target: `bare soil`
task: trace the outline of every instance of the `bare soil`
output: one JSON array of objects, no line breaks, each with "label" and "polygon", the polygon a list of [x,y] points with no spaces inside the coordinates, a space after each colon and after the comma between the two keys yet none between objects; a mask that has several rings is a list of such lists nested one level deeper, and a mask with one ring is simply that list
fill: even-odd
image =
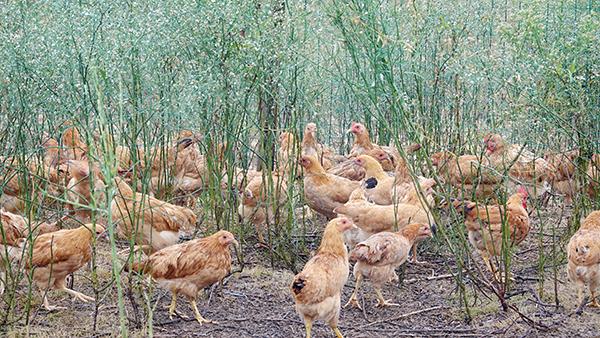
[{"label": "bare soil", "polygon": [[[539,240],[550,241],[547,235],[540,235],[539,220],[532,214],[534,229],[515,255],[513,270],[516,280],[510,291],[509,304],[516,306],[524,316],[547,327],[542,330],[533,327],[512,309],[504,313],[496,296],[470,290],[468,298],[472,318],[469,322],[455,282],[450,272],[456,270],[453,257],[438,253],[441,242],[435,241],[421,247],[421,259],[425,264],[408,264],[400,270],[401,282],[395,285],[387,285],[383,291],[384,295],[400,306],[381,309],[374,306],[376,302],[373,291],[368,282],[363,284],[360,300],[364,310],[345,308],[341,311],[340,328],[346,337],[483,337],[487,336],[530,337],[597,337],[600,332],[600,310],[586,307],[581,315],[573,314],[578,305],[575,287],[568,282],[564,265],[560,265],[557,285],[559,305],[555,305],[552,269],[548,268],[544,271],[543,296],[537,266]],[[127,323],[130,335],[136,337],[149,336],[147,316],[144,312],[144,302],[154,308],[152,319],[152,335],[160,337],[301,337],[305,333],[303,323],[295,311],[289,288],[294,273],[288,270],[270,268],[263,249],[247,247],[243,271],[235,273],[225,280],[222,291],[219,287],[208,288],[197,304],[204,318],[215,320],[219,323],[199,325],[193,318],[188,301],[180,297],[178,301],[178,311],[190,318],[175,317],[170,320],[165,308],[170,302],[169,292],[151,287],[150,280],[128,281],[126,274],[122,274]],[[49,293],[50,304],[68,307],[68,309],[49,313],[41,307],[41,298],[38,292],[34,292],[30,320],[27,324],[24,314],[27,295],[26,286],[18,290],[9,322],[3,325],[2,330],[8,337],[31,336],[65,337],[120,336],[116,286],[110,280],[110,256],[108,243],[100,243],[98,262],[98,279],[101,287],[105,285],[109,288],[101,291],[99,301],[95,303],[72,302],[67,295],[57,292]],[[75,274],[73,289],[94,296],[90,272],[83,269]],[[568,213],[562,217],[557,204],[548,208],[546,223],[556,221],[563,226],[567,223]],[[313,328],[313,337],[334,337],[333,333],[324,323],[317,323]],[[348,300],[355,284],[351,275],[343,291],[342,304]],[[1,314],[7,310],[7,293],[0,305]],[[468,289],[475,287],[467,278],[465,284]]]}]

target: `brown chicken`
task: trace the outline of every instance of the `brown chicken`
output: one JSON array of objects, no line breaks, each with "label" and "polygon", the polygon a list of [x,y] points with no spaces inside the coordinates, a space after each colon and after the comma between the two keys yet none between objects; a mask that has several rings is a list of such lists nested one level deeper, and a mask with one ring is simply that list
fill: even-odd
[{"label": "brown chicken", "polygon": [[65,282],[66,276],[76,271],[89,262],[92,256],[92,250],[91,246],[93,242],[94,236],[98,236],[104,232],[104,228],[100,225],[87,224],[75,229],[63,230],[40,235],[35,238],[31,252],[31,259],[27,261],[26,268],[33,271],[33,278],[36,284],[40,289],[43,295],[43,304],[45,309],[49,311],[66,308],[51,306],[48,301],[45,292],[47,289],[64,291],[75,298],[84,302],[95,301],[95,299],[70,289],[66,287]]},{"label": "brown chicken", "polygon": [[50,167],[46,167],[43,163],[39,163],[31,161],[22,163],[21,159],[10,157],[6,158],[0,158],[0,181],[3,182],[0,200],[0,206],[6,210],[17,214],[24,213],[29,201],[31,205],[38,203],[42,198],[42,189],[54,194],[58,194],[56,186],[54,182],[59,182],[59,173],[58,168]]},{"label": "brown chicken", "polygon": [[298,165],[299,159],[299,146],[295,140],[294,135],[290,132],[282,132],[279,137],[279,149],[277,155],[278,170],[282,173],[286,173],[296,175],[300,173]]},{"label": "brown chicken", "polygon": [[83,160],[86,158],[88,149],[86,144],[81,138],[78,128],[74,126],[70,121],[66,121],[64,125],[69,127],[63,132],[62,139],[63,153],[65,160]]},{"label": "brown chicken", "polygon": [[354,162],[365,170],[365,177],[368,178],[374,177],[377,181],[377,185],[372,189],[365,190],[365,195],[367,199],[378,205],[389,205],[393,203],[392,194],[395,181],[394,177],[390,176],[384,172],[379,162],[370,156],[368,155],[359,155],[354,160]]},{"label": "brown chicken", "polygon": [[[385,231],[392,231],[395,229],[401,229],[407,225],[413,223],[429,224],[435,227],[435,221],[431,213],[427,204],[432,202],[433,185],[435,184],[435,180],[429,179],[419,184],[419,187],[412,187],[405,200],[409,203],[399,203],[395,205],[389,205],[383,206],[374,204],[369,202],[360,195],[353,195],[353,199],[341,207],[337,207],[334,211],[339,214],[349,217],[360,229],[353,237],[348,239],[350,245],[364,240],[377,233]],[[412,262],[419,263],[417,253],[417,246],[413,246],[413,253]],[[416,189],[421,189],[424,195],[426,203],[422,202],[419,191]],[[368,190],[374,185],[372,183],[365,188]]]},{"label": "brown chicken", "polygon": [[363,199],[356,199],[342,206],[336,207],[334,211],[338,214],[346,216],[353,220],[354,223],[369,236],[379,232],[394,230],[396,228],[402,228],[411,223],[420,223],[433,225],[435,222],[432,215],[428,213],[426,209],[419,205],[406,204],[402,203],[395,206],[391,205],[382,206],[371,203]]},{"label": "brown chicken", "polygon": [[[92,200],[96,206],[103,202],[105,198],[103,177],[98,166],[94,165],[91,171],[87,160],[81,161],[69,160],[67,164],[69,168],[69,172],[71,177],[67,185],[66,194],[66,199],[71,203],[67,203],[67,209],[73,211],[77,220],[83,223],[90,222],[91,220],[92,209],[90,208]],[[93,185],[93,194],[92,191],[92,183]]]},{"label": "brown chicken", "polygon": [[258,177],[262,177],[262,172],[257,170],[251,169],[246,169],[234,167],[232,171],[232,175],[231,182],[229,182],[229,174],[225,171],[221,180],[221,190],[233,189],[236,191],[244,191],[249,182],[253,180]]},{"label": "brown chicken", "polygon": [[[497,281],[501,280],[499,271],[492,260],[494,257],[498,257],[502,255],[504,251],[520,244],[526,237],[530,230],[530,222],[527,210],[527,200],[528,194],[524,187],[519,187],[517,193],[512,195],[507,201],[506,206],[502,205],[483,205],[468,201],[455,201],[455,206],[462,206],[463,212],[465,216],[465,225],[467,229],[469,241],[478,251],[481,255],[487,267],[494,275]],[[508,248],[503,247],[503,223],[506,223],[506,230],[508,238]]]},{"label": "brown chicken", "polygon": [[114,179],[117,189],[111,207],[112,220],[116,224],[119,235],[124,238],[132,240],[137,245],[135,249],[140,249],[149,254],[177,243],[181,234],[186,235],[193,230],[196,222],[196,216],[190,209],[170,204],[144,194],[134,192],[120,176]]},{"label": "brown chicken", "polygon": [[591,300],[590,307],[600,307],[597,297],[597,292],[600,285],[600,231],[597,229],[587,229],[581,228],[571,238],[567,246],[567,251],[568,261],[567,270],[570,281],[576,284],[578,293],[578,304],[582,304],[584,297],[584,289],[587,284],[591,294]]},{"label": "brown chicken", "polygon": [[337,218],[330,221],[325,229],[320,246],[315,255],[306,264],[303,270],[295,276],[291,286],[291,292],[295,302],[297,311],[305,323],[306,333],[307,338],[311,338],[311,330],[313,322],[317,320],[323,320],[332,328],[338,338],[343,338],[338,328],[338,324],[341,302],[341,292],[348,278],[349,271],[348,252],[343,240],[343,233],[353,227],[352,222],[345,218]]},{"label": "brown chicken", "polygon": [[316,123],[308,123],[305,128],[302,142],[301,146],[302,150],[302,155],[316,157],[319,161],[324,169],[328,170],[336,164],[344,159],[344,157],[335,154],[332,149],[322,144],[318,143],[316,139],[317,127]]},{"label": "brown chicken", "polygon": [[171,246],[156,252],[143,261],[132,264],[131,270],[148,274],[157,282],[159,286],[170,291],[173,297],[169,309],[170,319],[176,312],[177,295],[181,294],[187,297],[191,305],[195,318],[200,324],[207,323],[218,324],[213,321],[205,319],[200,313],[196,304],[196,299],[199,293],[205,288],[220,281],[230,273],[232,260],[229,245],[239,245],[232,233],[222,230],[210,236]]},{"label": "brown chicken", "polygon": [[575,161],[579,154],[579,149],[566,152],[558,153],[547,153],[544,158],[548,164],[548,168],[546,176],[552,189],[564,196],[564,202],[569,205],[572,204],[573,197],[578,190],[578,185],[575,176],[576,170]]},{"label": "brown chicken", "polygon": [[55,167],[64,162],[63,156],[61,150],[57,141],[53,138],[49,138],[41,145],[44,149],[44,164],[49,167]]},{"label": "brown chicken", "polygon": [[[381,163],[383,170],[388,171],[394,171],[396,164],[396,159],[393,154],[398,152],[396,150],[389,147],[385,148],[371,142],[368,130],[366,128],[363,124],[352,121],[351,128],[347,131],[355,135],[355,140],[350,152],[349,157],[354,157],[365,154],[374,157]],[[375,153],[376,150],[380,150],[385,152],[387,156],[383,157]]]},{"label": "brown chicken", "polygon": [[[341,162],[336,165],[328,170],[329,173],[349,179],[355,181],[359,181],[365,178],[366,172],[364,168],[357,164],[354,157],[347,160]],[[384,164],[388,163],[388,167],[391,162],[389,154],[380,148],[376,148],[369,151],[364,154],[373,158],[379,162],[380,166],[384,169]]]},{"label": "brown chicken", "polygon": [[502,178],[490,170],[488,161],[484,158],[481,159],[474,155],[465,155],[457,156],[450,152],[439,152],[432,155],[432,165],[436,167],[439,174],[445,182],[451,185],[457,190],[464,192],[464,196],[475,196],[479,199],[483,199],[495,197],[495,191]]},{"label": "brown chicken", "polygon": [[13,261],[20,261],[21,254],[24,252],[23,247],[25,240],[27,227],[27,223],[24,217],[8,212],[3,209],[0,209],[0,289],[0,296],[4,293],[6,281],[6,272]]},{"label": "brown chicken", "polygon": [[253,180],[249,182],[241,196],[241,202],[238,208],[238,214],[242,217],[244,221],[250,222],[255,226],[259,243],[260,246],[266,244],[264,237],[264,232],[268,223],[271,224],[278,224],[276,216],[285,217],[283,207],[287,200],[287,186],[285,177],[273,173],[272,182],[267,179],[268,184],[266,184],[262,176],[255,177]]},{"label": "brown chicken", "polygon": [[309,156],[302,156],[301,163],[304,169],[304,194],[306,201],[310,208],[330,219],[336,218],[335,208],[341,206],[348,201],[351,193],[360,186],[359,182],[349,180],[326,172],[315,157]]},{"label": "brown chicken", "polygon": [[[510,177],[522,183],[528,185],[528,190],[535,193],[537,197],[547,191],[547,187],[546,174],[548,166],[547,162],[541,158],[536,158],[534,154],[517,144],[507,144],[499,134],[489,134],[484,139],[484,143],[489,161],[490,165],[501,173],[508,171]],[[513,183],[510,187],[514,187]]]},{"label": "brown chicken", "polygon": [[[356,122],[352,122],[351,128],[347,131],[355,135],[355,140],[349,155],[350,158],[365,154],[376,158],[380,163],[384,171],[392,171],[396,168],[398,160],[401,156],[396,148],[392,146],[380,146],[371,142],[368,131],[364,125]],[[421,148],[421,144],[411,144],[403,150],[408,154],[413,153]],[[387,156],[383,157],[373,151],[381,150],[384,151]]]},{"label": "brown chicken", "polygon": [[350,254],[350,260],[358,262],[354,265],[353,273],[356,279],[355,289],[351,297],[346,306],[350,305],[360,308],[357,296],[363,278],[369,279],[373,284],[378,301],[377,306],[398,306],[399,304],[391,303],[382,296],[381,289],[384,284],[399,279],[394,270],[406,262],[409,255],[409,251],[416,242],[433,236],[432,229],[428,224],[423,224],[415,223],[406,226],[398,232],[381,232],[371,236],[366,240],[360,243],[354,248]]}]

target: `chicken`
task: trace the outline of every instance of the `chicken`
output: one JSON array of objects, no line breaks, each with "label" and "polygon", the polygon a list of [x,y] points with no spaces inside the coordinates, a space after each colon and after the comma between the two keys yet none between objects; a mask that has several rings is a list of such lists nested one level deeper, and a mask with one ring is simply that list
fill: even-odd
[{"label": "chicken", "polygon": [[[210,180],[209,173],[210,175],[209,167],[206,156],[201,155],[196,146],[193,139],[183,139],[178,142],[177,147],[172,149],[174,161],[175,161],[173,190],[177,196],[187,196],[191,199],[208,186]],[[221,148],[217,147],[215,154],[215,160],[222,161],[224,155],[220,151]],[[188,201],[194,205],[194,201]]]},{"label": "chicken", "polygon": [[579,154],[578,149],[566,152],[558,153],[547,153],[544,158],[548,164],[548,167],[546,176],[552,189],[563,195],[565,204],[571,205],[573,197],[578,190],[577,182],[575,178],[576,170],[575,161]]},{"label": "chicken", "polygon": [[494,198],[496,187],[500,183],[501,179],[500,175],[496,175],[490,170],[488,161],[484,158],[479,158],[474,155],[464,155],[458,156],[450,152],[439,152],[432,155],[432,165],[436,167],[439,174],[445,182],[451,185],[457,190],[462,191],[467,196],[474,196],[479,199]]},{"label": "chicken", "polygon": [[49,167],[55,167],[59,165],[63,160],[63,156],[58,143],[55,139],[50,138],[43,142],[42,146],[44,149],[44,164]]},{"label": "chicken", "polygon": [[317,158],[325,170],[329,170],[342,159],[344,159],[344,157],[335,154],[332,149],[322,144],[318,143],[316,139],[317,127],[315,123],[308,123],[305,128],[302,142],[301,147],[302,151],[302,155],[308,156],[312,156]]},{"label": "chicken", "polygon": [[141,262],[133,262],[131,270],[148,274],[163,288],[168,289],[172,295],[172,300],[169,309],[169,315],[171,319],[176,312],[177,295],[182,294],[187,297],[191,305],[195,318],[200,324],[209,323],[218,324],[213,321],[205,319],[200,313],[196,304],[196,298],[203,289],[213,284],[221,281],[230,273],[232,260],[229,248],[230,244],[239,245],[231,232],[221,230],[210,236],[185,242],[168,247],[156,252]]},{"label": "chicken", "polygon": [[585,285],[588,285],[591,293],[591,307],[600,307],[597,297],[597,291],[600,284],[600,211],[595,211],[587,217],[581,227],[571,238],[567,246],[567,253],[568,261],[567,270],[570,281],[577,285],[578,295],[578,303],[581,304],[584,298],[583,294]]},{"label": "chicken", "polygon": [[[387,146],[380,146],[371,142],[368,131],[364,125],[356,122],[352,122],[351,128],[347,131],[355,135],[355,140],[349,155],[350,158],[365,154],[376,158],[381,164],[384,171],[393,171],[396,167],[398,158],[401,157],[396,148]],[[418,144],[412,144],[405,149],[405,153],[413,153],[422,147]],[[377,154],[372,152],[376,150],[383,150],[388,156],[380,158]]]},{"label": "chicken", "polygon": [[534,154],[527,150],[522,146],[514,144],[507,144],[499,134],[489,134],[484,139],[484,144],[486,148],[486,152],[491,166],[500,172],[508,171],[510,177],[522,183],[528,185],[530,191],[532,188],[538,197],[547,191],[547,187],[546,174],[548,166],[547,162],[541,158],[536,158]]},{"label": "chicken", "polygon": [[589,214],[582,223],[580,227],[580,229],[592,230],[593,231],[599,231],[600,233],[600,210],[596,211],[594,211]]},{"label": "chicken", "polygon": [[386,174],[378,161],[368,155],[360,155],[354,159],[354,162],[365,170],[365,177],[369,178],[373,177],[377,180],[377,184],[373,189],[369,189],[365,191],[367,199],[378,205],[389,205],[393,203],[392,195],[395,178]]},{"label": "chicken", "polygon": [[298,149],[298,145],[293,134],[290,132],[282,132],[279,137],[279,144],[280,146],[277,155],[278,169],[281,173],[285,173],[295,175],[299,174],[298,161],[299,153]]},{"label": "chicken", "polygon": [[81,138],[78,128],[73,125],[70,121],[67,121],[63,124],[68,127],[63,133],[62,138],[62,145],[64,149],[63,152],[65,160],[82,160],[86,159],[88,149],[86,144]]},{"label": "chicken", "polygon": [[346,306],[350,305],[360,308],[357,296],[363,278],[367,278],[373,283],[378,302],[376,306],[388,306],[399,305],[390,302],[383,297],[381,289],[385,283],[399,279],[394,270],[407,261],[410,249],[416,242],[433,236],[432,231],[436,230],[427,224],[414,223],[406,226],[398,232],[380,232],[370,237],[356,246],[350,254],[350,260],[358,262],[354,265],[353,273],[356,279],[355,289]]},{"label": "chicken", "polygon": [[346,178],[346,179],[354,181],[359,181],[365,178],[365,169],[357,165],[353,158],[341,162],[331,168],[327,170],[327,173],[340,177]]},{"label": "chicken", "polygon": [[343,240],[343,233],[353,227],[352,222],[345,218],[337,218],[330,221],[325,229],[320,246],[315,255],[306,264],[303,270],[295,276],[291,284],[291,292],[295,302],[297,311],[305,323],[306,333],[307,338],[311,338],[311,330],[313,322],[317,320],[324,320],[333,330],[338,338],[343,338],[338,328],[341,300],[341,292],[347,280],[349,272],[348,252]]},{"label": "chicken", "polygon": [[259,243],[259,245],[265,245],[264,233],[268,220],[269,224],[278,223],[276,218],[283,216],[282,206],[287,202],[287,185],[284,177],[273,173],[272,182],[267,178],[267,185],[261,175],[250,181],[242,194],[241,202],[238,208],[238,214],[242,217],[244,221],[249,221],[255,226]]},{"label": "chicken", "polygon": [[[92,202],[96,205],[98,205],[105,200],[104,190],[105,186],[101,172],[97,165],[90,170],[87,160],[81,161],[69,160],[68,165],[71,178],[67,185],[66,199],[71,203],[67,203],[67,209],[73,210],[77,219],[81,222],[90,222],[92,210],[90,207]],[[92,195],[92,183],[94,190]]]},{"label": "chicken", "polygon": [[26,195],[32,193],[32,189],[27,189],[29,178],[30,180],[29,169],[25,164],[21,163],[18,159],[11,157],[1,159],[0,168],[1,168],[0,173],[1,173],[0,180],[5,183],[1,184],[2,193],[0,197],[0,207],[5,209],[7,211],[18,214],[24,212],[26,206],[25,199]]},{"label": "chicken", "polygon": [[27,226],[27,222],[24,217],[8,212],[3,209],[0,209],[0,289],[0,296],[4,293],[6,282],[6,272],[10,266],[11,262],[20,260],[20,257],[23,252],[23,246],[25,241]]},{"label": "chicken", "polygon": [[51,306],[47,299],[45,291],[48,289],[65,291],[76,299],[84,302],[95,301],[95,299],[70,289],[66,287],[65,282],[66,276],[76,271],[86,264],[91,260],[94,235],[99,236],[104,232],[104,228],[100,225],[87,224],[75,229],[63,230],[40,235],[35,238],[31,251],[31,259],[27,261],[26,268],[33,271],[33,279],[43,294],[43,304],[45,309],[49,311],[66,308]]},{"label": "chicken", "polygon": [[115,177],[115,182],[117,190],[111,205],[112,220],[116,225],[120,236],[131,240],[138,245],[135,249],[140,249],[149,254],[177,243],[181,235],[186,235],[195,228],[196,216],[190,209],[170,204],[144,194],[134,192],[121,177]]},{"label": "chicken", "polygon": [[[358,181],[364,179],[366,174],[365,168],[361,167],[355,160],[356,156],[352,158],[347,160],[339,163],[335,166],[328,170],[329,173],[346,178],[352,180]],[[391,162],[390,157],[385,151],[379,148],[375,148],[363,154],[377,160],[382,168],[383,169],[383,164],[387,163],[389,167]]]},{"label": "chicken", "polygon": [[310,208],[330,219],[336,218],[335,208],[341,206],[348,201],[351,193],[360,186],[359,182],[349,180],[326,172],[315,157],[309,156],[302,156],[301,163],[304,169],[304,194],[306,201]]},{"label": "chicken", "polygon": [[364,154],[372,149],[379,148],[379,146],[372,143],[367,129],[362,123],[352,122],[349,130],[347,131],[354,135],[355,139],[352,147],[350,151],[349,157],[355,157]]},{"label": "chicken", "polygon": [[34,161],[24,162],[19,158],[11,157],[0,159],[0,181],[2,181],[1,187],[0,206],[8,211],[19,214],[24,212],[28,204],[34,204],[39,202],[42,198],[42,190],[46,188],[50,192],[55,193],[55,186],[50,185],[53,182],[58,182],[58,168],[47,167],[42,163],[32,162]]},{"label": "chicken", "polygon": [[226,171],[221,180],[221,189],[225,190],[229,188],[238,191],[244,191],[249,182],[253,180],[258,177],[262,177],[262,172],[252,169],[245,169],[234,167],[232,173],[231,184],[229,181],[229,175]]},{"label": "chicken", "polygon": [[[497,280],[501,280],[499,272],[491,258],[502,256],[503,252],[521,243],[526,237],[530,230],[530,222],[527,210],[527,200],[528,194],[524,187],[520,186],[517,193],[511,196],[506,203],[506,206],[502,205],[483,205],[468,201],[454,201],[455,206],[461,206],[465,217],[465,225],[467,229],[469,241],[481,255],[487,267],[494,275]],[[508,248],[503,246],[504,239],[503,228],[503,223],[506,223],[506,234]]]},{"label": "chicken", "polygon": [[588,195],[593,198],[600,196],[600,154],[593,154],[592,158],[588,167],[587,174],[589,182],[588,187]]},{"label": "chicken", "polygon": [[335,213],[349,217],[368,236],[372,235],[379,232],[390,231],[396,228],[401,228],[411,223],[420,223],[433,225],[435,222],[432,215],[421,205],[415,205],[402,203],[395,205],[388,205],[384,206],[371,203],[363,199],[356,199],[334,209]]}]

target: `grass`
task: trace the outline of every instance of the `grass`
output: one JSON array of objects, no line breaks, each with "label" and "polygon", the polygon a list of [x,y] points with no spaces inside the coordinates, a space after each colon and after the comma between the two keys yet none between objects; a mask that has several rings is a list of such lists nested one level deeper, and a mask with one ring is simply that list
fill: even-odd
[{"label": "grass", "polygon": [[[306,122],[317,122],[320,140],[342,153],[348,152],[352,139],[344,134],[351,121],[364,121],[377,143],[400,145],[419,142],[424,148],[408,161],[415,174],[433,175],[429,155],[444,148],[458,153],[481,153],[481,136],[493,130],[541,155],[547,150],[581,149],[579,181],[588,183],[583,164],[600,151],[600,53],[600,20],[597,2],[576,0],[497,1],[442,3],[427,1],[250,1],[153,1],[145,2],[10,2],[0,8],[0,112],[0,154],[17,158],[21,170],[30,158],[42,158],[41,144],[47,136],[58,137],[64,129],[63,120],[70,119],[78,126],[105,178],[116,176],[115,145],[148,149],[170,146],[180,130],[191,129],[204,135],[200,152],[214,155],[215,144],[228,143],[223,163],[207,155],[212,174],[208,189],[199,196],[202,234],[228,228],[241,238],[245,246],[253,245],[253,231],[238,222],[235,192],[222,194],[219,185],[223,167],[230,178],[234,167],[248,168],[251,164],[265,169],[267,181],[272,179],[278,134],[286,129],[299,137]],[[301,187],[290,184],[288,203],[280,208],[280,221],[270,225],[268,266],[296,271],[310,252],[304,235],[314,232],[315,225],[294,211],[303,205]],[[544,283],[558,278],[557,264],[565,260],[563,248],[583,217],[600,204],[583,194],[576,196],[569,231],[562,231],[538,209],[540,293],[549,292]],[[435,244],[436,250],[456,257],[450,271],[461,271],[472,259],[463,227],[453,226],[443,230]],[[62,213],[62,203],[50,203],[33,193],[27,196],[27,212],[35,220]],[[121,333],[126,336],[125,291],[115,245],[112,241],[113,279],[117,288]],[[110,219],[109,207],[115,188],[109,183],[106,200],[95,201],[95,217]],[[458,274],[456,280],[467,314],[472,291],[463,285],[465,276]],[[448,219],[436,213],[436,221],[458,224],[461,218],[453,212]],[[164,199],[170,199],[171,174],[164,173]],[[138,186],[147,192],[150,174],[143,172]],[[96,275],[94,284],[97,291],[107,276]],[[550,231],[553,245],[546,246],[542,235]],[[511,252],[504,252],[503,261],[509,268]],[[157,153],[145,152],[143,160],[149,161]],[[24,175],[22,186],[32,186]],[[544,273],[549,265],[554,269],[550,275]],[[10,322],[10,312],[1,319]]]}]

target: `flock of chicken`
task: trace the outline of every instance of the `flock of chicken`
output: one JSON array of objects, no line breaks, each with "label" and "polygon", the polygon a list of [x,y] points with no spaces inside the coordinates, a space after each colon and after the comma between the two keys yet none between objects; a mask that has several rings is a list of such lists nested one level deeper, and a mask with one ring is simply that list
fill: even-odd
[{"label": "flock of chicken", "polygon": [[[349,261],[354,261],[355,289],[347,305],[360,308],[357,295],[362,281],[366,279],[373,284],[379,306],[394,305],[381,294],[381,286],[398,278],[394,271],[410,257],[417,263],[417,243],[433,236],[437,228],[431,209],[436,206],[434,186],[441,181],[453,189],[455,195],[474,197],[477,202],[454,198],[436,207],[454,206],[463,214],[469,239],[496,280],[502,279],[496,262],[505,250],[522,242],[531,230],[526,200],[530,194],[538,195],[551,188],[564,196],[565,203],[570,203],[577,192],[582,191],[595,198],[599,193],[600,156],[596,154],[582,171],[590,177],[588,186],[580,187],[575,179],[577,151],[551,154],[539,159],[521,146],[508,144],[497,134],[484,137],[485,154],[458,156],[448,151],[431,155],[431,163],[437,170],[436,179],[414,175],[406,161],[407,155],[420,149],[419,144],[399,149],[373,144],[363,123],[352,123],[349,131],[356,137],[349,155],[337,155],[332,149],[317,142],[315,123],[308,123],[299,143],[290,131],[280,134],[276,169],[268,176],[256,170],[233,168],[227,176],[225,167],[216,166],[222,188],[241,191],[238,212],[241,218],[255,226],[259,243],[265,244],[266,224],[279,222],[279,209],[288,199],[288,188],[301,173],[305,202],[310,208],[328,219],[319,248],[291,284],[291,291],[309,337],[313,320],[325,320],[340,338],[337,324],[341,306],[341,292],[349,273]],[[190,301],[195,317],[201,324],[210,322],[199,313],[195,299],[202,289],[221,280],[230,273],[231,263],[230,245],[238,243],[231,232],[222,230],[204,238],[179,243],[181,235],[188,235],[196,226],[196,215],[192,210],[198,193],[210,183],[212,174],[208,161],[222,162],[226,146],[217,147],[211,154],[201,155],[195,145],[202,139],[189,131],[182,132],[174,146],[136,149],[113,145],[109,139],[95,140],[114,154],[114,170],[100,167],[97,161],[110,161],[93,156],[93,147],[83,141],[76,127],[67,125],[60,142],[50,139],[45,142],[43,160],[4,158],[2,170],[0,265],[0,295],[8,283],[15,280],[15,271],[29,271],[43,295],[43,305],[48,310],[59,309],[50,305],[46,297],[47,289],[62,290],[85,303],[93,298],[67,288],[65,278],[89,262],[96,239],[102,237],[108,227],[113,227],[119,236],[130,241],[132,252],[141,251],[147,256],[126,264],[126,269],[150,275],[158,284],[173,293],[168,315],[175,315],[177,295],[184,295]],[[595,293],[600,281],[600,212],[593,212],[585,221],[568,245],[569,277],[580,286],[580,298],[585,284],[590,286],[593,306],[599,306]],[[68,212],[61,220],[74,219],[82,226],[59,230],[57,223],[33,222],[22,214],[34,204],[47,199],[64,201]],[[157,199],[167,186],[170,192],[179,198],[179,206]],[[514,191],[504,204],[496,202],[497,191]],[[111,200],[108,215],[101,216],[101,201]],[[146,178],[149,186],[135,185]]]}]

